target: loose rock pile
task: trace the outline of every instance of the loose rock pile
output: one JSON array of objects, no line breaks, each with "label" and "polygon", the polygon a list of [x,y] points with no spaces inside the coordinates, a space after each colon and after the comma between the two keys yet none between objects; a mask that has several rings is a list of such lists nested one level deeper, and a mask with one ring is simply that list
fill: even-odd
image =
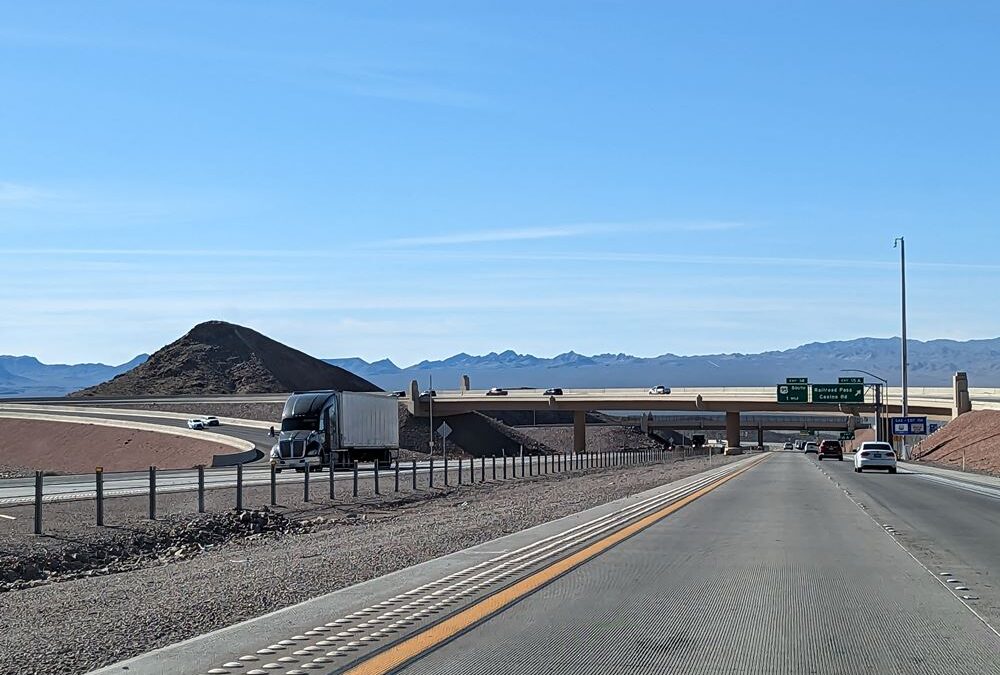
[{"label": "loose rock pile", "polygon": [[307,533],[336,524],[337,519],[320,517],[303,520],[292,520],[265,507],[257,510],[204,515],[171,523],[156,523],[151,529],[122,533],[103,543],[80,543],[58,549],[17,556],[0,553],[0,592],[18,590],[61,581],[128,571],[152,564],[164,564],[189,558],[228,542]]}]

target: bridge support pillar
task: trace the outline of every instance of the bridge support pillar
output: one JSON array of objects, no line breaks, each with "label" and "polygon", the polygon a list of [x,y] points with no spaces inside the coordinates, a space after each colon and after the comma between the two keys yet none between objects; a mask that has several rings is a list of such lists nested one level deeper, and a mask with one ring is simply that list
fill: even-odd
[{"label": "bridge support pillar", "polygon": [[586,451],[586,412],[577,410],[574,414],[574,445],[573,447],[574,453],[582,453]]},{"label": "bridge support pillar", "polygon": [[954,402],[953,403],[953,419],[967,412],[971,411],[971,400],[969,394],[967,372],[955,372],[953,379]]},{"label": "bridge support pillar", "polygon": [[741,426],[740,413],[737,411],[726,411],[726,454],[742,454],[741,443]]}]

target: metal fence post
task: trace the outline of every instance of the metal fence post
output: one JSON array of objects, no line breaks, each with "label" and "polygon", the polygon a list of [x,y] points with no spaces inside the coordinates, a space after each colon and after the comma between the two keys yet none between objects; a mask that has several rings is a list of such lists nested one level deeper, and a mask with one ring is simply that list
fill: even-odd
[{"label": "metal fence post", "polygon": [[446,454],[444,454],[444,485],[449,487],[448,464],[448,458]]},{"label": "metal fence post", "polygon": [[239,513],[243,511],[243,468],[242,464],[237,464],[236,499],[236,509]]},{"label": "metal fence post", "polygon": [[149,466],[149,472],[148,519],[152,520],[156,519],[156,466]]},{"label": "metal fence post", "polygon": [[485,482],[485,455],[481,455],[481,464],[480,479],[481,477],[480,483]]},{"label": "metal fence post", "polygon": [[417,464],[416,459],[411,459],[412,477],[412,490],[416,491],[417,487]]},{"label": "metal fence post", "polygon": [[394,492],[399,493],[399,470],[400,470],[398,457],[395,464],[394,479]]},{"label": "metal fence post", "polygon": [[525,477],[525,457],[522,451],[520,458],[521,460],[521,474],[522,478]]},{"label": "metal fence post", "polygon": [[458,460],[458,485],[462,485],[463,481],[462,474],[463,463],[463,459],[460,457]]},{"label": "metal fence post", "polygon": [[329,498],[331,501],[335,500],[335,472],[334,468],[335,462],[335,453],[331,452],[329,460]]},{"label": "metal fence post", "polygon": [[304,471],[303,496],[303,502],[310,502],[310,476],[311,472],[310,470],[310,466],[307,464]]},{"label": "metal fence post", "polygon": [[356,459],[353,464],[353,497],[357,499],[358,493],[358,463]]},{"label": "metal fence post", "polygon": [[103,467],[96,467],[95,474],[96,506],[96,525],[100,527],[104,525],[104,502],[103,479]]},{"label": "metal fence post", "polygon": [[380,484],[379,467],[379,463],[377,458],[374,463],[373,475],[374,489],[375,494],[378,495],[380,494]]},{"label": "metal fence post", "polygon": [[434,472],[433,457],[431,457],[429,461],[429,487],[432,488],[434,487]]},{"label": "metal fence post", "polygon": [[502,475],[504,480],[508,479],[507,458],[504,450],[502,455],[503,467]]},{"label": "metal fence post", "polygon": [[42,535],[42,508],[43,486],[43,476],[41,471],[35,471],[35,492],[34,515],[34,535]]},{"label": "metal fence post", "polygon": [[205,511],[204,492],[205,494],[204,485],[204,466],[198,466],[198,489],[197,493],[198,507],[198,513],[204,513]]},{"label": "metal fence post", "polygon": [[276,496],[276,467],[272,464],[270,468],[270,505],[274,507],[277,503]]},{"label": "metal fence post", "polygon": [[470,485],[475,483],[475,476],[474,457],[470,457],[469,466],[470,475],[469,476],[469,481]]},{"label": "metal fence post", "polygon": [[496,480],[497,476],[496,469],[496,458],[495,454],[491,455],[492,467],[492,480]]}]

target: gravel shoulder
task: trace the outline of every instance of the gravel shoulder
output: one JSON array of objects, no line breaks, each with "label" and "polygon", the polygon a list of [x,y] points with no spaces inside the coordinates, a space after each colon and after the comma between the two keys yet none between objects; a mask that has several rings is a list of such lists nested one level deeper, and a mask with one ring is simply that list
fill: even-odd
[{"label": "gravel shoulder", "polygon": [[[0,672],[80,673],[326,593],[706,470],[709,462],[699,458],[670,463],[552,475],[442,489],[419,485],[418,491],[392,496],[360,495],[358,501],[298,503],[281,510],[282,518],[301,522],[293,527],[277,526],[266,532],[250,528],[241,535],[180,556],[154,554],[134,569],[0,593]],[[134,531],[150,537],[156,528],[186,528],[175,517],[162,523],[140,524],[141,500],[123,499],[115,507],[117,532],[82,525],[92,518],[93,502],[65,506],[54,525],[58,536],[37,538],[30,547],[20,517],[2,545],[6,555],[49,548],[64,554],[74,545],[105,545]],[[210,496],[209,510],[221,516],[230,504],[228,490]],[[247,495],[248,508],[264,503],[267,493],[252,488]],[[738,458],[715,458],[715,465]],[[176,495],[190,503],[191,496]]]}]

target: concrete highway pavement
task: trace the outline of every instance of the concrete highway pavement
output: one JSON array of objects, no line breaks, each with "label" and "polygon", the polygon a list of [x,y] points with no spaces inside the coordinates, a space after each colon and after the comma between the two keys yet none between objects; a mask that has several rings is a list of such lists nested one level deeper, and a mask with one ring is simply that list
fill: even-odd
[{"label": "concrete highway pavement", "polygon": [[[977,605],[922,565],[830,478],[850,463],[821,464],[796,452],[751,457],[719,469],[432,561],[107,668],[100,673],[326,673],[662,673],[1000,673],[1000,635],[977,614]],[[934,485],[919,478],[903,478],[918,486]],[[870,476],[899,481],[901,475]]]}]

